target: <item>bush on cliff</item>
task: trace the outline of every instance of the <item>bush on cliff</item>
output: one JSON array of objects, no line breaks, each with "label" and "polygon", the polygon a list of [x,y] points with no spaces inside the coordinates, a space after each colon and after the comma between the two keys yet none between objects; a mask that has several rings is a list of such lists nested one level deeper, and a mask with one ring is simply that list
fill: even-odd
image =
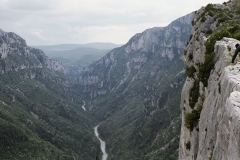
[{"label": "bush on cliff", "polygon": [[193,131],[193,128],[197,126],[200,118],[200,114],[202,109],[202,106],[198,106],[195,110],[194,108],[191,113],[187,113],[185,116],[185,126],[189,129],[191,130],[189,131]]}]

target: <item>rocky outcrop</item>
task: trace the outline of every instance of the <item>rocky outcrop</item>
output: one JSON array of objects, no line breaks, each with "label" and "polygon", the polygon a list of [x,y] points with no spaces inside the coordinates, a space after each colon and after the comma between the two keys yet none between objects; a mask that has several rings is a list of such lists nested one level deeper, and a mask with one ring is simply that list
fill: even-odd
[{"label": "rocky outcrop", "polygon": [[[195,23],[192,30],[192,35],[185,52],[185,62],[187,66],[187,72],[188,76],[185,82],[181,95],[182,124],[179,151],[179,160],[187,160],[226,159],[239,159],[240,155],[239,147],[240,147],[239,141],[240,129],[239,131],[240,111],[240,105],[239,101],[240,89],[240,64],[230,65],[231,59],[235,51],[235,44],[240,42],[240,41],[232,38],[221,38],[222,35],[231,35],[231,30],[227,30],[221,31],[222,27],[218,30],[218,26],[224,25],[220,21],[217,16],[213,16],[205,15],[205,19],[202,15],[215,11],[227,11],[233,6],[231,2],[220,5],[209,5],[196,12],[193,18],[193,23]],[[214,38],[219,40],[215,43],[213,52],[209,54],[209,46]],[[210,34],[217,30],[217,33]],[[211,63],[212,67],[207,68]],[[201,21],[201,18],[206,20]],[[231,29],[231,26],[226,29]],[[216,15],[219,13],[213,13]],[[227,34],[223,32],[228,32]]]},{"label": "rocky outcrop", "polygon": [[8,33],[3,31],[0,28],[0,61],[1,59],[0,73],[5,73],[13,71],[17,71],[23,69],[28,69],[41,68],[45,67],[55,72],[65,72],[64,68],[60,62],[56,60],[50,59],[45,55],[43,51],[37,49],[31,48],[27,46],[26,41],[16,34],[11,32]]},{"label": "rocky outcrop", "polygon": [[[199,123],[199,142],[198,159],[205,159],[208,157],[214,159],[238,159],[240,156],[239,148],[240,144],[238,144],[240,131],[239,130],[240,113],[239,112],[240,106],[239,101],[239,97],[237,97],[240,93],[240,63],[233,66],[229,65],[229,61],[231,60],[231,56],[234,52],[235,44],[240,42],[232,39],[224,38],[223,40],[216,43],[215,48],[215,52],[219,58],[215,65],[215,69],[212,73],[209,79],[209,86],[206,91],[208,94],[204,102],[200,120]],[[232,48],[230,53],[229,48]]]},{"label": "rocky outcrop", "polygon": [[[183,25],[189,25],[191,21],[192,17],[192,13],[188,15],[180,18],[173,22],[169,25],[166,27],[157,27],[149,29],[148,29],[142,33],[137,34],[129,40],[129,42],[125,45],[124,49],[127,54],[134,51],[140,50],[148,52],[156,52],[158,48],[159,47],[170,48],[174,47],[178,48],[182,48],[186,47],[184,42],[181,38],[181,34],[189,34],[189,28],[184,28],[180,26]],[[172,53],[173,52],[166,50],[165,52],[161,52],[162,56],[168,55]],[[178,36],[173,36],[174,34],[178,34]],[[171,55],[169,57],[171,60]],[[178,25],[178,23],[180,24],[182,25]]]},{"label": "rocky outcrop", "polygon": [[[240,64],[233,65],[229,65],[231,58],[235,50],[235,44],[240,42],[236,40],[228,38],[224,38],[223,40],[219,41],[215,44],[216,62],[208,82],[209,83],[207,88],[202,88],[205,95],[205,99],[203,102],[202,111],[200,116],[199,125],[192,132],[184,126],[185,122],[184,118],[186,114],[190,112],[191,108],[188,106],[189,92],[194,82],[188,77],[183,88],[182,95],[181,110],[182,108],[182,125],[180,143],[180,148],[179,159],[194,159],[194,157],[198,159],[207,159],[212,157],[214,159],[237,159],[240,155],[239,150],[240,144],[236,143],[239,137],[240,131],[238,131],[240,118],[239,108],[240,106],[239,101],[237,96],[240,94]],[[190,141],[191,147],[188,151],[186,145]]]}]

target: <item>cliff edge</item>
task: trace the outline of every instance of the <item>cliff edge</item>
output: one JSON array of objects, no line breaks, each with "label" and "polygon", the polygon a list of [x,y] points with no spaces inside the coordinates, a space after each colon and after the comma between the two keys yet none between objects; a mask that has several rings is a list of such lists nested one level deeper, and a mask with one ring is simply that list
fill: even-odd
[{"label": "cliff edge", "polygon": [[[189,89],[190,91],[193,84],[192,79],[188,77],[182,91],[182,98],[181,107],[183,116],[182,119],[182,124],[180,142],[180,150],[179,159],[217,159],[238,159],[240,156],[240,152],[238,148],[240,147],[239,140],[239,136],[240,132],[239,128],[240,114],[240,102],[239,98],[240,94],[240,64],[233,65],[229,65],[232,55],[235,50],[235,44],[240,42],[231,38],[224,38],[220,41],[217,41],[215,45],[215,51],[217,60],[208,81],[208,87],[204,87],[200,81],[202,96],[205,92],[205,100],[203,96],[202,110],[200,115],[199,124],[194,127],[191,132],[185,125],[186,115],[192,110],[188,103],[189,96]],[[197,99],[201,101],[202,97]]]},{"label": "cliff edge", "polygon": [[53,59],[49,59],[44,53],[43,51],[34,48],[28,47],[26,41],[18,35],[12,32],[4,32],[1,28],[0,31],[0,60],[3,64],[0,67],[0,74],[21,70],[27,68],[47,68],[52,71],[65,73],[65,69],[59,61]]},{"label": "cliff edge", "polygon": [[[179,160],[190,160],[195,159],[199,160],[230,159],[239,159],[240,155],[240,126],[240,102],[239,98],[240,94],[240,64],[229,65],[235,50],[235,44],[240,43],[238,35],[240,28],[239,24],[235,24],[236,20],[240,17],[235,15],[234,4],[239,4],[238,1],[232,1],[221,5],[214,5],[210,4],[195,12],[192,23],[194,24],[192,31],[192,35],[185,50],[185,59],[187,79],[186,80],[181,95],[182,123],[179,150]],[[224,21],[220,20],[223,16],[227,16]],[[232,14],[231,17],[227,15]]]}]

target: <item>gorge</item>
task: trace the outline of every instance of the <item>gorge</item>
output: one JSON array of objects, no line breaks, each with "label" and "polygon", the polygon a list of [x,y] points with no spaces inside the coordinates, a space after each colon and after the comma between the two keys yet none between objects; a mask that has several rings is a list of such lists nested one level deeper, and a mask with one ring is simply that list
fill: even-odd
[{"label": "gorge", "polygon": [[15,33],[0,31],[0,157],[4,159],[53,159],[100,160],[100,156],[104,160],[188,160],[239,159],[240,155],[239,123],[240,119],[240,64],[229,65],[235,50],[235,44],[240,42],[240,0],[234,0],[220,4],[210,4],[196,11],[175,20],[166,27],[156,27],[148,29],[135,35],[123,46],[119,46],[88,66],[78,74],[75,67],[71,69],[71,78],[66,75],[66,69],[59,61],[48,58],[43,51],[27,46],[27,42]]},{"label": "gorge", "polygon": [[75,83],[74,88],[77,89],[85,101],[88,112],[100,122],[102,122],[98,129],[100,136],[108,145],[107,150],[109,159],[154,159],[176,159],[178,154],[178,145],[180,128],[181,122],[179,106],[180,100],[180,92],[185,79],[183,59],[182,53],[186,44],[190,37],[192,13],[174,21],[166,27],[157,27],[149,29],[135,35],[123,46],[112,50],[104,57],[90,65],[88,71],[79,76],[75,76]]}]

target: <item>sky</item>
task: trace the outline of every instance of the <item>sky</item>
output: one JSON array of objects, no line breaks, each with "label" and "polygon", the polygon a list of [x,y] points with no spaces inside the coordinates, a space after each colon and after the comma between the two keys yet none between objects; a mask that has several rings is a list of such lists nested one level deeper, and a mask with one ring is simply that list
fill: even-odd
[{"label": "sky", "polygon": [[28,45],[43,45],[66,44],[83,44],[95,42],[109,42],[117,44],[124,44],[133,36],[137,33],[140,33],[149,28],[156,27],[165,27],[174,20],[180,17],[197,10],[210,3],[223,3],[225,0],[0,0],[0,27],[3,31],[16,33],[26,40]]}]

